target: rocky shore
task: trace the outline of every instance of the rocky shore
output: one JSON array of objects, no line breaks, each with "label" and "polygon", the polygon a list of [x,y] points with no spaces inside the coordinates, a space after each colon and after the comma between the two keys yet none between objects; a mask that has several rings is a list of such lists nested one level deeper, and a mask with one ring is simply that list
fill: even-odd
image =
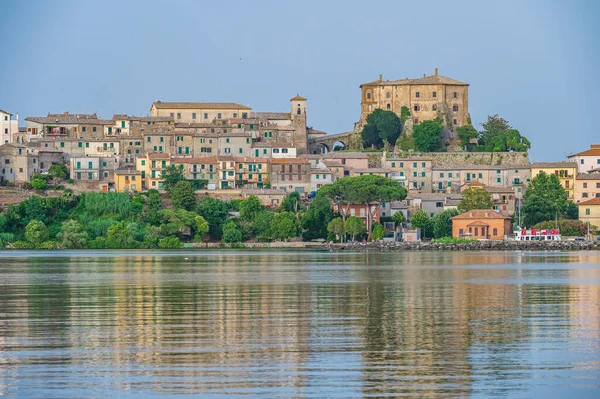
[{"label": "rocky shore", "polygon": [[374,242],[370,243],[352,242],[332,245],[330,249],[335,250],[344,251],[516,251],[520,250],[535,251],[544,251],[548,250],[561,251],[600,250],[600,241],[568,241],[563,241],[481,241],[458,244],[445,244],[430,242],[419,242],[415,243],[403,242]]}]

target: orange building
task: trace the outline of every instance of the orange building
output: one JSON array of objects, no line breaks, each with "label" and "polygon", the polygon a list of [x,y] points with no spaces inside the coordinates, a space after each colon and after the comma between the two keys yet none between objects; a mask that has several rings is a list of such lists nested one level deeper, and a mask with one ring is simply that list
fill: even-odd
[{"label": "orange building", "polygon": [[501,240],[511,234],[511,218],[493,210],[471,210],[452,218],[452,234],[453,238],[473,238],[478,239]]}]

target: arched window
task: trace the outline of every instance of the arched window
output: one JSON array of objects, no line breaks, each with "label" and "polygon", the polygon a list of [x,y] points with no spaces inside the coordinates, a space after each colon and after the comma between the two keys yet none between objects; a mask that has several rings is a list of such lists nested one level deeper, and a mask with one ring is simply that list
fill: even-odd
[{"label": "arched window", "polygon": [[391,109],[391,106],[389,102],[386,106],[386,107],[388,110]]},{"label": "arched window", "polygon": [[366,97],[367,99],[371,99],[371,92],[369,91],[366,92]]},{"label": "arched window", "polygon": [[390,98],[391,97],[391,93],[389,92],[386,93],[386,98]]}]

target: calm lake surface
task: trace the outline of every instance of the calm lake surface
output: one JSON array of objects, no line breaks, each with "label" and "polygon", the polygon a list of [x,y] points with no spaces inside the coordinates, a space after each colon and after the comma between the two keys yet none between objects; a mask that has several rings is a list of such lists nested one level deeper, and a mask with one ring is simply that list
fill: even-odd
[{"label": "calm lake surface", "polygon": [[180,251],[126,251],[0,252],[0,396],[52,398],[107,397],[170,397],[182,394],[239,397],[467,397],[600,397],[600,252],[349,253],[281,251]]}]

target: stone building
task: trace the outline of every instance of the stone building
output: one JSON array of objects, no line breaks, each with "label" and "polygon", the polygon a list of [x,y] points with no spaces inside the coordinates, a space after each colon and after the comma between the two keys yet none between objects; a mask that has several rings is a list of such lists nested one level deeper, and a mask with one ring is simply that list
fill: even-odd
[{"label": "stone building", "polygon": [[600,172],[593,172],[591,173],[581,173],[577,175],[575,180],[574,201],[577,204],[583,201],[587,201],[594,198],[600,198]]},{"label": "stone building", "polygon": [[29,117],[25,118],[27,125],[27,141],[40,137],[86,138],[92,138],[99,139],[105,137],[105,131],[108,131],[108,127],[114,126],[114,121],[99,119],[96,114],[70,114],[68,111],[61,114],[49,114],[45,117]]},{"label": "stone building", "polygon": [[189,122],[208,123],[214,120],[221,120],[233,118],[239,118],[244,119],[248,118],[251,108],[237,103],[217,102],[169,102],[157,101],[152,104],[150,111],[152,116],[160,116],[173,118],[175,122]]},{"label": "stone building", "polygon": [[417,124],[423,121],[435,119],[440,112],[446,114],[448,123],[454,128],[468,124],[469,119],[468,100],[468,90],[469,84],[452,79],[438,74],[437,67],[433,75],[414,79],[409,78],[398,80],[383,80],[382,74],[377,81],[361,84],[361,114],[360,119],[356,126],[354,131],[360,131],[366,122],[366,117],[376,109],[391,110],[399,116],[404,105],[410,109],[413,123]]},{"label": "stone building", "polygon": [[0,144],[13,143],[13,136],[17,136],[19,132],[18,121],[18,114],[14,119],[12,114],[6,111],[0,109]]},{"label": "stone building", "polygon": [[286,190],[287,192],[296,191],[301,194],[307,193],[310,189],[311,181],[311,172],[310,163],[308,160],[301,158],[281,158],[279,159],[271,159],[271,167],[269,175],[271,180],[271,184],[272,188],[277,188]]}]

